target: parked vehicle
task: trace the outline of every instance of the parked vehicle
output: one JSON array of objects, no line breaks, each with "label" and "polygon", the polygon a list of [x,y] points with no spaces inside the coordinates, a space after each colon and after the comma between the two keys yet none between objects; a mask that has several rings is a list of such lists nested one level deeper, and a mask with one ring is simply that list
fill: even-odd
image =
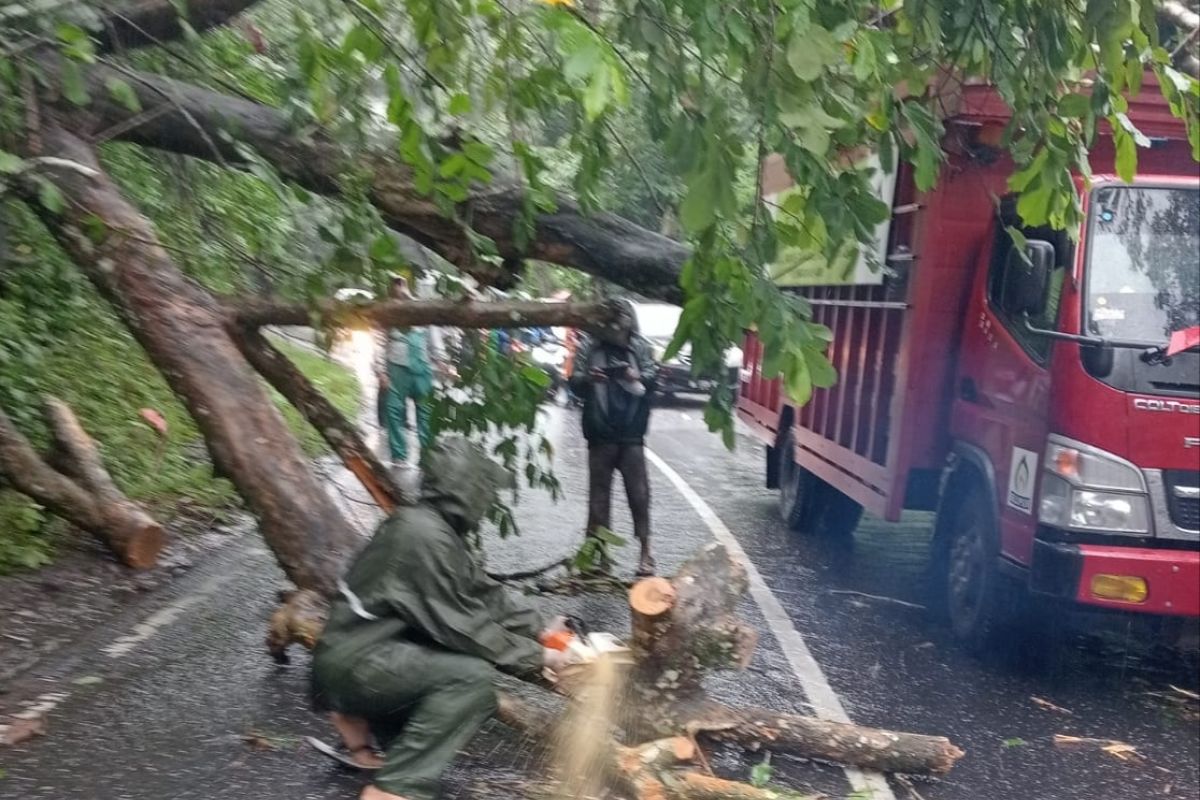
[{"label": "parked vehicle", "polygon": [[963,86],[955,116],[946,120],[948,161],[934,190],[918,193],[907,165],[897,171],[884,253],[888,270],[871,285],[815,285],[799,289],[834,336],[828,353],[841,379],[799,409],[788,403],[777,382],[761,375],[761,348],[754,333],[747,334],[738,412],[767,446],[767,484],[780,489],[782,516],[794,529],[852,532],[863,510],[895,521],[903,508],[937,510],[932,564],[936,595],[958,637],[980,647],[1024,616],[1031,597],[1059,598],[1088,606],[1163,615],[1200,615],[1200,355],[1195,346],[1200,340],[1200,185],[1183,128],[1151,84],[1130,105],[1128,115],[1152,143],[1139,153],[1139,176],[1132,186],[1116,179],[1112,138],[1099,136],[1090,155],[1094,178],[1089,191],[1078,181],[1087,218],[1077,238],[1048,229],[1022,229],[1024,248],[1007,235],[1006,225],[1021,227],[1009,201],[996,208],[1014,167],[1007,155],[991,145],[1009,116],[998,96],[986,86]]},{"label": "parked vehicle", "polygon": [[[662,303],[636,303],[634,307],[640,333],[653,345],[655,358],[660,362],[658,381],[658,392],[665,397],[670,397],[678,393],[703,393],[711,391],[716,383],[715,375],[694,375],[690,348],[687,344],[670,360],[663,362],[662,357],[677,328],[682,309],[674,305]],[[732,346],[725,354],[725,364],[729,377],[729,385],[735,385],[742,365],[742,350]]]}]

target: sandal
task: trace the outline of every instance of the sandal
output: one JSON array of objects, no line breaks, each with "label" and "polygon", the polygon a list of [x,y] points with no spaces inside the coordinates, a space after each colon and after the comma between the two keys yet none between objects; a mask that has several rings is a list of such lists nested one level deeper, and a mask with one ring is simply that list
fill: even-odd
[{"label": "sandal", "polygon": [[304,740],[309,746],[348,769],[360,771],[377,771],[380,767],[362,765],[354,760],[353,756],[363,752],[376,753],[368,744],[348,752],[344,747],[336,748],[317,738],[309,736]]}]

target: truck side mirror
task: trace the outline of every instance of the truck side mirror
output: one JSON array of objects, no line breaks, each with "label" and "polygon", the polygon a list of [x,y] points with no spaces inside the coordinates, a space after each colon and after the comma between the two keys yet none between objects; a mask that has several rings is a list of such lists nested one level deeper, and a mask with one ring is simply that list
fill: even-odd
[{"label": "truck side mirror", "polygon": [[1055,261],[1055,250],[1051,243],[1040,240],[1028,240],[1024,252],[1015,244],[1009,251],[1005,267],[1000,307],[1008,314],[1019,317],[1026,314],[1032,317],[1039,317],[1044,313],[1047,303],[1050,277]]}]

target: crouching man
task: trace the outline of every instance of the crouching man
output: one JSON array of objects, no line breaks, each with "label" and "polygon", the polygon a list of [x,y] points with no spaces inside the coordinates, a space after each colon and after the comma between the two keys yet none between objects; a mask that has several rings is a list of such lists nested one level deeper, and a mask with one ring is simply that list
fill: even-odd
[{"label": "crouching man", "polygon": [[[377,768],[373,782],[362,791],[361,800],[432,800],[437,794],[442,772],[498,707],[493,682],[495,668],[517,675],[536,675],[543,667],[558,668],[563,657],[559,651],[543,649],[538,640],[542,627],[537,613],[507,595],[502,586],[488,578],[469,553],[466,538],[512,478],[479,447],[460,438],[448,438],[426,453],[420,504],[400,509],[383,523],[347,573],[313,656],[313,691],[318,706],[329,712],[354,763],[366,769]],[[372,735],[385,752],[380,758],[371,747]]]}]

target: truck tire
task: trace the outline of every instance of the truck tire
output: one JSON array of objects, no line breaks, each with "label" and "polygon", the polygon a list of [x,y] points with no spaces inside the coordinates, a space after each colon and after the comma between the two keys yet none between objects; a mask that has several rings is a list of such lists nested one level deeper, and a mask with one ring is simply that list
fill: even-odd
[{"label": "truck tire", "polygon": [[860,521],[863,513],[863,506],[823,480],[814,477],[811,518],[814,531],[821,536],[832,538],[844,538],[852,536]]},{"label": "truck tire", "polygon": [[773,449],[776,460],[775,473],[780,491],[779,507],[781,518],[789,530],[807,532],[811,529],[812,515],[812,490],[816,480],[812,474],[795,463],[793,435],[789,426],[783,434],[780,443]]},{"label": "truck tire", "polygon": [[980,655],[993,649],[1006,637],[1012,634],[1024,616],[1026,592],[999,570],[999,538],[994,514],[990,512],[990,497],[977,480],[958,482],[952,480],[947,489],[960,487],[964,490],[950,495],[952,503],[943,507],[948,519],[938,521],[943,533],[935,544],[934,578],[942,592],[937,604],[944,612],[952,632],[970,651]]},{"label": "truck tire", "polygon": [[773,450],[775,457],[775,471],[780,491],[780,516],[791,531],[838,538],[850,536],[856,528],[863,512],[862,506],[804,468],[795,463],[792,433],[789,427],[783,435],[782,441]]}]

